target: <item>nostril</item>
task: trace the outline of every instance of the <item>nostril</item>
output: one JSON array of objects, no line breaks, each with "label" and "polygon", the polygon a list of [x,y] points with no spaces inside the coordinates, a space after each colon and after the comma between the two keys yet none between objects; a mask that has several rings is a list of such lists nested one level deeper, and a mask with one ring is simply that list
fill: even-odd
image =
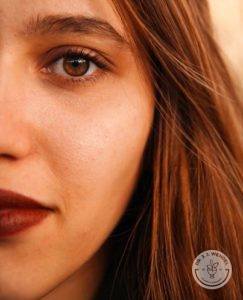
[{"label": "nostril", "polygon": [[9,159],[14,160],[16,159],[13,155],[5,153],[1,153],[3,154],[0,154],[0,157]]}]

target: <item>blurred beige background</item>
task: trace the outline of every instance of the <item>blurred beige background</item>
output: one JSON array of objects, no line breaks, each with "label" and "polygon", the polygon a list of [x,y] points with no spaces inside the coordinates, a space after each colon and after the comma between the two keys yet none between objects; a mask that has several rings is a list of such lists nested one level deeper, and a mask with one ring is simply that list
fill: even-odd
[{"label": "blurred beige background", "polygon": [[215,35],[220,45],[231,68],[232,74],[235,78],[237,87],[240,93],[243,95],[243,87],[241,82],[243,79],[243,0],[209,0],[209,4],[211,8],[211,12],[215,28]]}]

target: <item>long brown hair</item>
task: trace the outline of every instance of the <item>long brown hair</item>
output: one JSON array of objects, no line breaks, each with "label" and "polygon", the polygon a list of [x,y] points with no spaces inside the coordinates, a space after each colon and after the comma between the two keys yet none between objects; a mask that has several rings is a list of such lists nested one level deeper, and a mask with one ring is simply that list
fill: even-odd
[{"label": "long brown hair", "polygon": [[[243,226],[243,150],[242,131],[243,107],[237,96],[231,79],[213,36],[208,8],[206,0],[112,0],[112,4],[125,27],[129,41],[133,47],[139,62],[149,75],[154,89],[155,111],[153,125],[144,153],[142,170],[134,193],[127,209],[120,222],[108,240],[113,248],[110,266],[104,279],[98,299],[129,299],[157,300],[168,299],[239,299],[243,292],[242,240]],[[194,281],[191,270],[193,261],[198,254],[209,249],[216,249],[227,255],[232,263],[232,277],[224,287],[216,290],[208,290],[201,287]]]}]

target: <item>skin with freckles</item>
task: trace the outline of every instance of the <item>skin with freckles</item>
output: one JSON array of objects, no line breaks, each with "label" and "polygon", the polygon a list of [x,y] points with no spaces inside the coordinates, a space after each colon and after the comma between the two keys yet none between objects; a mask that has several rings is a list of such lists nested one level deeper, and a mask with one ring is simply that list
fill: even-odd
[{"label": "skin with freckles", "polygon": [[[45,205],[56,207],[55,212],[38,225],[11,237],[0,239],[0,299],[8,300],[13,299],[43,299],[47,300],[60,299],[92,299],[103,276],[110,250],[105,247],[105,241],[125,211],[139,174],[144,149],[152,124],[154,108],[151,88],[145,79],[146,74],[135,61],[135,55],[128,46],[119,44],[109,36],[75,32],[33,32],[29,34],[23,34],[25,25],[37,16],[60,15],[76,16],[76,14],[100,18],[110,24],[122,35],[123,27],[108,1],[104,0],[73,0],[71,6],[68,0],[10,0],[6,1],[0,0],[0,127],[0,187],[18,192],[38,200]],[[106,71],[91,60],[83,59],[73,55],[74,50],[90,53],[108,66]],[[65,64],[62,56],[71,46],[73,54],[65,59]],[[74,73],[81,76],[72,76],[72,68]]]}]

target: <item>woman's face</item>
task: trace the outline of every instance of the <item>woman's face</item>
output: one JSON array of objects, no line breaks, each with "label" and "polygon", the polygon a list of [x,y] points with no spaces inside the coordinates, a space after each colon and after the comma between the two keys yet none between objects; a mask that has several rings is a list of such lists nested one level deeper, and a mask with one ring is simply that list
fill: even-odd
[{"label": "woman's face", "polygon": [[[126,43],[122,43],[122,39],[115,38],[114,33],[105,26],[82,21],[82,16],[97,18],[109,23],[120,35],[124,36],[122,24],[107,0],[9,0],[0,0],[0,99],[1,103],[0,124],[0,188],[7,189],[29,196],[50,207],[55,207],[55,211],[39,224],[19,233],[0,239],[0,299],[72,299],[76,299],[74,285],[78,286],[76,293],[88,299],[99,282],[99,275],[103,270],[101,250],[104,243],[124,213],[138,176],[143,153],[153,120],[154,104],[152,100],[152,90],[145,80],[145,74],[135,62],[135,56]],[[73,54],[82,51],[97,60],[92,61]],[[73,52],[63,59],[67,50]],[[65,21],[67,17],[73,18]]]}]

